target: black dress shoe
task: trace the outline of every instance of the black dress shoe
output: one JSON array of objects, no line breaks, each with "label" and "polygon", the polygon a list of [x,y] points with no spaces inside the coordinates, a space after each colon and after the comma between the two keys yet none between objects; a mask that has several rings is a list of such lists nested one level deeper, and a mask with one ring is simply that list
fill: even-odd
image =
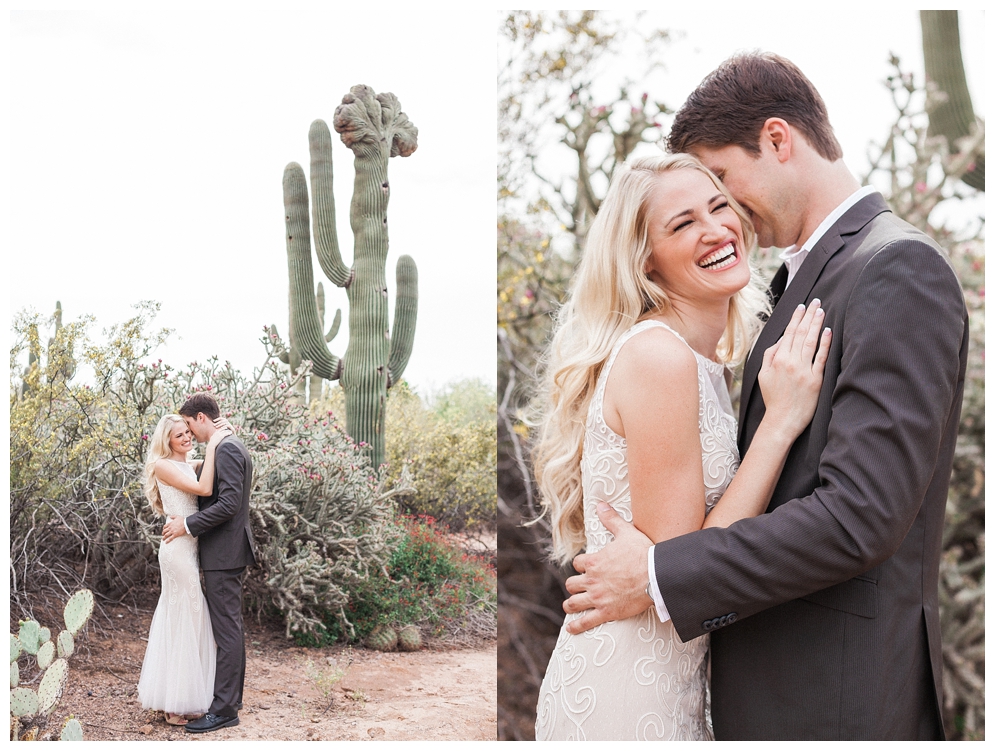
[{"label": "black dress shoe", "polygon": [[239,724],[239,720],[238,716],[230,717],[221,716],[208,713],[199,719],[190,721],[184,726],[186,731],[192,733],[201,733],[214,731],[222,728],[235,726]]}]

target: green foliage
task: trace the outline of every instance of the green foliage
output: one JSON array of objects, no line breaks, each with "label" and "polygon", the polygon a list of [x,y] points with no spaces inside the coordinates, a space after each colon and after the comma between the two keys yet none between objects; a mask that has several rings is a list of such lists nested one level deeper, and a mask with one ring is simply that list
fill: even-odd
[{"label": "green foliage", "polygon": [[[387,484],[396,484],[405,473],[411,476],[412,484],[395,495],[395,503],[404,514],[427,514],[452,531],[493,529],[495,522],[496,470],[496,445],[495,402],[492,388],[478,379],[469,379],[449,384],[425,403],[404,381],[393,387],[386,417],[387,462],[382,474]],[[341,389],[332,388],[318,409],[339,412],[344,400]]]},{"label": "green foliage", "polygon": [[493,422],[496,414],[496,403],[494,387],[479,378],[471,378],[450,383],[428,398],[428,407],[438,419],[457,425],[465,425],[481,422]]},{"label": "green foliage", "polygon": [[352,590],[346,610],[355,630],[351,634],[343,630],[339,619],[329,618],[317,639],[310,637],[297,641],[311,646],[327,644],[342,639],[361,643],[379,626],[414,624],[423,626],[437,637],[476,639],[493,636],[496,607],[496,579],[493,567],[459,549],[438,528],[434,519],[422,516],[402,519],[398,524],[386,570],[362,581]]},{"label": "green foliage", "polygon": [[[411,462],[403,463],[388,477],[376,476],[362,445],[351,441],[335,410],[310,408],[298,397],[297,383],[310,375],[305,367],[290,378],[272,334],[263,338],[267,358],[251,380],[214,358],[177,369],[150,356],[167,332],[148,333],[157,305],[143,304],[133,319],[108,331],[106,344],[92,343],[82,323],[63,326],[61,341],[70,333],[79,364],[93,375],[87,384],[49,376],[43,368],[29,393],[21,397],[20,380],[11,380],[11,499],[11,602],[29,613],[33,596],[63,591],[85,580],[109,599],[117,599],[154,574],[160,521],[153,514],[139,484],[148,439],[161,415],[174,412],[192,392],[211,392],[253,456],[254,476],[250,514],[261,566],[251,569],[245,585],[247,603],[256,610],[278,609],[289,634],[317,640],[330,631],[337,637],[359,640],[372,628],[354,626],[360,593],[387,587],[391,554],[404,533],[394,522],[395,497],[410,492]],[[59,636],[59,648],[70,647],[73,627],[93,606],[77,597],[65,609],[67,631]],[[31,317],[22,317],[14,331],[21,343],[12,350],[13,362],[38,335]],[[461,400],[453,396],[449,411],[462,430],[482,432],[482,427],[457,408]],[[487,465],[485,452],[467,471],[493,479],[493,458]],[[485,503],[468,492],[460,510]],[[42,640],[26,636],[29,647]],[[485,502],[493,507],[493,490]]]}]

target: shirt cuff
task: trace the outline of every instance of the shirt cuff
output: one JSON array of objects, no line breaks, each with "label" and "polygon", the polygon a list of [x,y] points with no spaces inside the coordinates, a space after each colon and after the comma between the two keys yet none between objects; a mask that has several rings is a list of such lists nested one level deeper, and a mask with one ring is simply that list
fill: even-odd
[{"label": "shirt cuff", "polygon": [[[187,534],[192,536],[192,535],[187,524],[186,517],[184,517],[183,520],[184,527]],[[662,604],[662,599],[661,602]]]},{"label": "shirt cuff", "polygon": [[659,588],[656,576],[654,554],[655,547],[648,548],[648,564],[649,586],[652,599],[658,616],[661,622],[668,622],[671,618]]}]

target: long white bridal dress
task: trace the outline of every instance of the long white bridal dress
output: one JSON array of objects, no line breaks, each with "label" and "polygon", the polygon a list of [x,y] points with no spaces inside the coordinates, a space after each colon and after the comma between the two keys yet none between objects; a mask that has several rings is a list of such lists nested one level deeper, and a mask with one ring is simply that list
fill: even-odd
[{"label": "long white bridal dress", "polygon": [[[137,691],[143,708],[160,710],[175,714],[201,714],[208,710],[213,700],[216,662],[216,647],[206,600],[201,589],[197,538],[186,534],[167,544],[161,542],[159,550],[162,590],[150,627],[149,638]],[[158,486],[166,517],[187,516],[198,511],[197,497],[159,481]],[[195,479],[195,472],[189,464],[176,461],[191,477]]]},{"label": "long white bridal dress", "polygon": [[[536,740],[713,740],[706,700],[708,636],[682,643],[671,622],[661,623],[652,607],[637,617],[609,622],[576,636],[562,628],[541,687],[537,709]],[[626,441],[605,424],[602,409],[605,387],[612,366],[623,344],[638,333],[659,326],[684,339],[660,321],[644,321],[633,326],[616,344],[601,373],[588,414],[582,460],[582,474],[587,552],[597,552],[613,538],[595,515],[596,502],[604,500],[628,521],[632,519],[626,459]],[[725,367],[694,352],[698,366],[699,396],[699,419],[705,486],[706,513],[712,508],[731,481],[739,464],[735,421],[725,378]],[[566,624],[580,615],[568,614]]]}]

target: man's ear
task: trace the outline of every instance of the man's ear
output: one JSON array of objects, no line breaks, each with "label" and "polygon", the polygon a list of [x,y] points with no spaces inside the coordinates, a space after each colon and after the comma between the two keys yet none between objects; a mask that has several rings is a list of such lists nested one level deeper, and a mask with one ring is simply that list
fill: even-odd
[{"label": "man's ear", "polygon": [[786,162],[792,155],[794,144],[794,134],[790,125],[784,120],[780,118],[768,118],[762,127],[760,136],[761,146],[767,145],[772,151],[780,162]]}]

